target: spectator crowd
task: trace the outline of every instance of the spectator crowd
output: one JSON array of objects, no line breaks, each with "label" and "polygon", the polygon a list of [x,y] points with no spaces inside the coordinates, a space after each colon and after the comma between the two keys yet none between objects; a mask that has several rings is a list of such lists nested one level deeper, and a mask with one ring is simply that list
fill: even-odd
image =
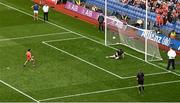
[{"label": "spectator crowd", "polygon": [[[159,26],[163,25],[169,22],[170,23],[175,23],[179,18],[180,20],[180,1],[178,0],[148,0],[148,10],[152,12],[156,12],[157,16],[156,17],[156,25]],[[146,9],[146,0],[120,0],[118,1],[126,4],[131,5],[132,5],[139,8]]]}]

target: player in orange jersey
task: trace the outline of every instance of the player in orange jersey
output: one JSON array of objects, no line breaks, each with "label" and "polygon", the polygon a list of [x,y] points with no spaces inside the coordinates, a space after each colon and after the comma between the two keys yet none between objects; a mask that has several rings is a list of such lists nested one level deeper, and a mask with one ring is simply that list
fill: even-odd
[{"label": "player in orange jersey", "polygon": [[35,65],[35,63],[34,56],[32,56],[30,51],[32,50],[30,49],[28,49],[26,53],[26,60],[24,64],[24,68],[28,62],[32,62],[34,67]]}]

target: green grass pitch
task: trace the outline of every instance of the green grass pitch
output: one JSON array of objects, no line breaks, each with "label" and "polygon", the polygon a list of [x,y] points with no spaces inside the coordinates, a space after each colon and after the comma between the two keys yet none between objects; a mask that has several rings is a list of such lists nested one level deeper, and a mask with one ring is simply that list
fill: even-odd
[{"label": "green grass pitch", "polygon": [[[0,102],[180,102],[180,65],[176,64],[176,70],[169,72],[165,70],[167,59],[166,53],[161,51],[164,60],[159,62],[147,63],[137,58],[141,58],[144,56],[129,48],[120,45],[109,47],[103,45],[104,41],[104,36],[103,32],[98,32],[97,27],[94,26],[79,20],[57,12],[51,9],[49,14],[50,18],[50,22],[34,21],[31,16],[33,13],[31,7],[34,3],[30,0],[0,0],[0,76]],[[145,74],[145,91],[142,95],[138,93],[137,84],[135,76],[139,69],[143,70]],[[115,51],[114,48],[122,48],[126,51],[125,60],[116,60],[106,59],[105,56],[110,55]],[[34,67],[29,63],[26,67],[22,67],[25,60],[25,51],[30,48],[31,48],[36,60],[36,66]],[[178,56],[175,61],[180,61]],[[42,17],[42,11],[40,11],[40,17]]]}]

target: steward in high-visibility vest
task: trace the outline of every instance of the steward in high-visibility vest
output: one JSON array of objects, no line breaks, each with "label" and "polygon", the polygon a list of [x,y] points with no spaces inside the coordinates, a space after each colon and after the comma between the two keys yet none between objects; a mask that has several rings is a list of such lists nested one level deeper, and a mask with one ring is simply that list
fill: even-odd
[{"label": "steward in high-visibility vest", "polygon": [[75,2],[78,6],[79,5],[81,4],[81,0],[75,0]]},{"label": "steward in high-visibility vest", "polygon": [[175,39],[176,37],[176,33],[174,29],[170,34],[170,38]]}]

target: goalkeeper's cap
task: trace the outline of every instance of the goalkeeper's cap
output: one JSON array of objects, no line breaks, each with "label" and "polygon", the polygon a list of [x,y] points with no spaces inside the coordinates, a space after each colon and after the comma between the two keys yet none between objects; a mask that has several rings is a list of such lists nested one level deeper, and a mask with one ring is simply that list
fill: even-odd
[{"label": "goalkeeper's cap", "polygon": [[123,49],[119,49],[119,51],[123,51]]},{"label": "goalkeeper's cap", "polygon": [[31,51],[31,49],[28,49],[28,51]]}]

